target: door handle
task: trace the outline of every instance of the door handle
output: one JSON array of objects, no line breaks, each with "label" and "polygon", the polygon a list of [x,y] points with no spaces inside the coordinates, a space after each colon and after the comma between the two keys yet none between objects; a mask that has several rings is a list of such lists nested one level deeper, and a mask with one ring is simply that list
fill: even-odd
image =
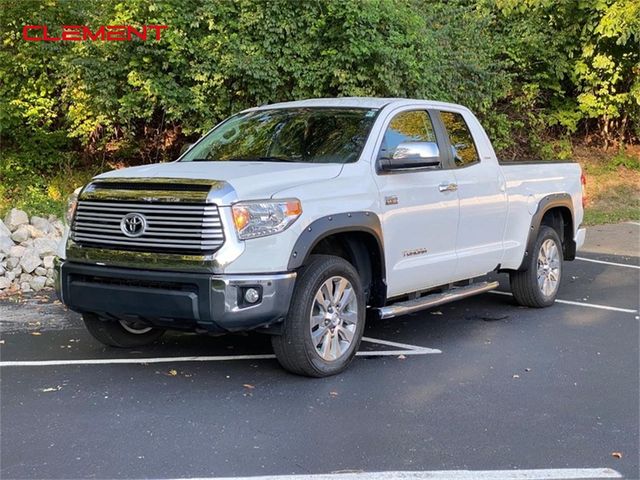
[{"label": "door handle", "polygon": [[458,187],[458,185],[454,183],[447,183],[449,184],[444,183],[446,184],[440,184],[439,186],[439,190],[440,192],[457,191]]}]

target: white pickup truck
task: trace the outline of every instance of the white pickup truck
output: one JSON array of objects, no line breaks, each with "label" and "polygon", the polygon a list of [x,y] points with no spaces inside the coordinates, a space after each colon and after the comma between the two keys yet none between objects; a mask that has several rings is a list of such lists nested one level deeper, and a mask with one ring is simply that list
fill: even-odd
[{"label": "white pickup truck", "polygon": [[174,162],[123,169],[99,175],[70,201],[68,240],[58,262],[57,289],[62,302],[82,315],[89,332],[104,345],[133,348],[156,340],[167,329],[214,333],[255,330],[271,334],[273,347],[281,365],[290,372],[319,377],[344,371],[358,349],[367,317],[389,318],[494,289],[498,284],[480,278],[492,271],[509,272],[512,293],[521,306],[544,307],[553,304],[562,276],[563,260],[571,260],[584,241],[582,175],[577,163],[500,163],[481,124],[467,108],[453,104],[409,99],[341,98],[307,100],[262,106],[243,111],[216,126]]}]

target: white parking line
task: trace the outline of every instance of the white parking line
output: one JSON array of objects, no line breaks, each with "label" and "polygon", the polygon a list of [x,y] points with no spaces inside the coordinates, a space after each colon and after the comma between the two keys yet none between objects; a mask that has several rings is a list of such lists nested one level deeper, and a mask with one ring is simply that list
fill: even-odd
[{"label": "white parking line", "polygon": [[640,269],[640,266],[627,264],[618,263],[599,260],[591,259],[583,257],[575,257],[576,260],[578,260],[595,263],[610,265],[620,267],[631,268],[636,269]]},{"label": "white parking line", "polygon": [[[401,343],[367,337],[362,337],[362,341],[383,345],[396,347],[418,351],[425,353],[442,353],[440,350]],[[358,353],[363,353],[362,351]]]},{"label": "white parking line", "polygon": [[222,478],[208,477],[184,478],[179,480],[554,480],[623,478],[621,474],[615,470],[608,468],[566,468],[560,469],[501,470],[459,470],[413,471],[370,472],[304,475],[263,476],[247,477],[232,477]]},{"label": "white parking line", "polygon": [[[145,364],[191,362],[204,362],[275,359],[275,354],[256,354],[254,355],[199,356],[141,358],[84,359],[25,361],[0,361],[0,367],[52,366],[87,365],[126,364]],[[408,356],[443,353],[440,350],[365,337],[363,337],[362,341],[383,345],[399,347],[403,350],[363,351],[356,352],[356,356],[366,357],[383,356]]]},{"label": "white parking line", "polygon": [[[637,313],[637,310],[609,306],[572,301],[556,299],[555,302],[557,303],[592,308],[614,311],[628,313]],[[509,292],[498,291],[496,290],[492,290],[488,293],[491,293],[508,296],[513,296],[513,294]]]}]

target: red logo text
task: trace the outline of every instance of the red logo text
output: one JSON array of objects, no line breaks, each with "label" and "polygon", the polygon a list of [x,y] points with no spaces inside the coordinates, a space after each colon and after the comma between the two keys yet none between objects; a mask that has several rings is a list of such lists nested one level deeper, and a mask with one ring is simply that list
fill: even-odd
[{"label": "red logo text", "polygon": [[88,40],[93,41],[99,40],[104,41],[130,41],[137,39],[144,41],[148,39],[160,40],[162,31],[168,29],[168,25],[144,25],[138,28],[126,25],[103,25],[94,30],[86,26],[74,25],[65,25],[61,26],[59,35],[50,35],[47,25],[27,25],[23,27],[22,35],[24,40],[32,42],[84,41]]}]

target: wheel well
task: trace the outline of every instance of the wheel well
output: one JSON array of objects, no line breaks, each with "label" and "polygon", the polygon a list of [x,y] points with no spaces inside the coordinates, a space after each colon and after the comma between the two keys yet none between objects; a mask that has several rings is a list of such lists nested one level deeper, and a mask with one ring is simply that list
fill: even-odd
[{"label": "wheel well", "polygon": [[371,306],[383,306],[386,299],[386,285],[384,279],[384,265],[380,245],[374,235],[366,232],[351,231],[332,234],[323,238],[314,245],[309,254],[323,254],[339,256],[350,262],[358,272],[365,290],[367,304]]},{"label": "wheel well", "polygon": [[573,220],[570,208],[558,206],[560,207],[554,207],[545,212],[540,224],[548,226],[554,229],[557,233],[562,243],[564,258],[570,260],[575,257],[575,246],[573,240]]}]

